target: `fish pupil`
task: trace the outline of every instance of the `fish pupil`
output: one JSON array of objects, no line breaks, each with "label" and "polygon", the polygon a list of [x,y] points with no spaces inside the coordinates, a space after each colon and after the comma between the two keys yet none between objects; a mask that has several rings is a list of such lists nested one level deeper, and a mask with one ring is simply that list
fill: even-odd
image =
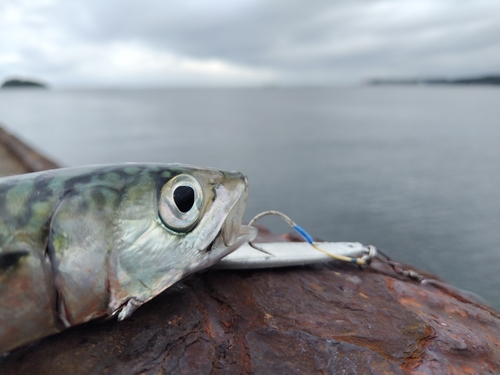
[{"label": "fish pupil", "polygon": [[195,197],[194,191],[191,187],[187,186],[178,186],[174,191],[173,197],[176,205],[179,210],[184,213],[189,211],[193,207],[194,203],[194,195]]}]

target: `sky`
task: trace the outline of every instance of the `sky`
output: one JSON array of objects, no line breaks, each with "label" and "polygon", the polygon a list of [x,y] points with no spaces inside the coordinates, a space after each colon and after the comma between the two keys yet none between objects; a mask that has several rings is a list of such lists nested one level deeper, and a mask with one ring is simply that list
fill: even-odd
[{"label": "sky", "polygon": [[479,76],[489,74],[500,74],[500,0],[490,0],[209,0],[0,0],[0,81],[12,77],[41,80],[55,87],[123,87],[340,85],[358,84],[374,78],[417,78]]}]

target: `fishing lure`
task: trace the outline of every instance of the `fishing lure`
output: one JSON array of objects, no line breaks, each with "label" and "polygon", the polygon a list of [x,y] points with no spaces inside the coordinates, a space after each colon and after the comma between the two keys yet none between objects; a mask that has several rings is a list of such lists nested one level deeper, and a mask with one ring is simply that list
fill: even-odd
[{"label": "fishing lure", "polygon": [[370,264],[373,258],[377,257],[377,250],[373,245],[365,246],[360,243],[346,242],[317,242],[313,238],[306,230],[297,224],[289,217],[281,212],[273,210],[268,210],[257,215],[247,224],[251,226],[259,219],[265,216],[272,215],[279,216],[297,232],[305,242],[285,242],[265,243],[266,250],[250,241],[240,247],[234,252],[228,255],[215,264],[212,268],[221,269],[246,269],[273,268],[305,265],[325,262],[333,260],[357,264],[359,266],[366,266]]},{"label": "fishing lure", "polygon": [[189,274],[207,268],[256,236],[255,228],[241,225],[247,197],[247,178],[239,172],[231,173],[178,165],[125,164],[61,169],[4,178],[0,179],[0,352],[8,351],[21,345],[96,318],[117,315],[119,320],[129,317],[134,310]]}]

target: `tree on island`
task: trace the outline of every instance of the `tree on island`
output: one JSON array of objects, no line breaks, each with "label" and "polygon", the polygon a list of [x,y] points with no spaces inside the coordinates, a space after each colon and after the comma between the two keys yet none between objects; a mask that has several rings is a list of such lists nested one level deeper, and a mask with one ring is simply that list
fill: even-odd
[{"label": "tree on island", "polygon": [[44,84],[39,82],[27,80],[11,79],[6,81],[2,84],[1,89],[8,88],[38,88],[47,89],[47,86]]}]

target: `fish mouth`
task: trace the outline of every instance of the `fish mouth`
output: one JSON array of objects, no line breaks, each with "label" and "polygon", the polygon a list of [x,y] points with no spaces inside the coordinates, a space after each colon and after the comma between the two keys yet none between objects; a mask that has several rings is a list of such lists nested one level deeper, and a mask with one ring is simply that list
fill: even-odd
[{"label": "fish mouth", "polygon": [[[228,247],[224,239],[224,243],[227,247],[227,249],[232,249],[231,252],[235,250],[245,243],[249,242],[255,239],[258,233],[258,229],[255,227],[247,225],[240,225],[237,237],[233,240]],[[222,234],[224,238],[224,233],[222,233]]]},{"label": "fish mouth", "polygon": [[[203,218],[200,224],[201,229],[193,245],[194,250],[198,250],[197,256],[198,263],[194,270],[191,268],[191,272],[206,268],[217,262],[222,258],[239,248],[243,244],[254,239],[257,234],[257,230],[253,227],[241,224],[245,209],[248,192],[248,182],[246,177],[242,174],[238,172],[227,172],[225,183],[217,186],[214,191],[216,198],[211,208],[211,214]],[[216,233],[216,236],[210,236],[210,233]]]},{"label": "fish mouth", "polygon": [[219,252],[223,253],[222,257],[227,255],[235,250],[245,243],[253,240],[257,234],[256,228],[246,225],[241,224],[245,209],[248,192],[248,182],[246,176],[239,173],[235,175],[234,181],[238,182],[239,185],[237,191],[239,192],[239,196],[235,199],[234,203],[227,214],[217,235],[210,245],[207,249],[209,251],[213,251],[216,247]]},{"label": "fish mouth", "polygon": [[256,227],[245,225],[240,225],[239,230],[236,235],[232,234],[231,235],[232,240],[229,246],[226,245],[227,241],[224,236],[224,230],[222,229],[212,242],[207,248],[207,253],[210,253],[211,261],[214,263],[236,250],[244,244],[248,242],[253,240],[257,235],[258,231]]}]

